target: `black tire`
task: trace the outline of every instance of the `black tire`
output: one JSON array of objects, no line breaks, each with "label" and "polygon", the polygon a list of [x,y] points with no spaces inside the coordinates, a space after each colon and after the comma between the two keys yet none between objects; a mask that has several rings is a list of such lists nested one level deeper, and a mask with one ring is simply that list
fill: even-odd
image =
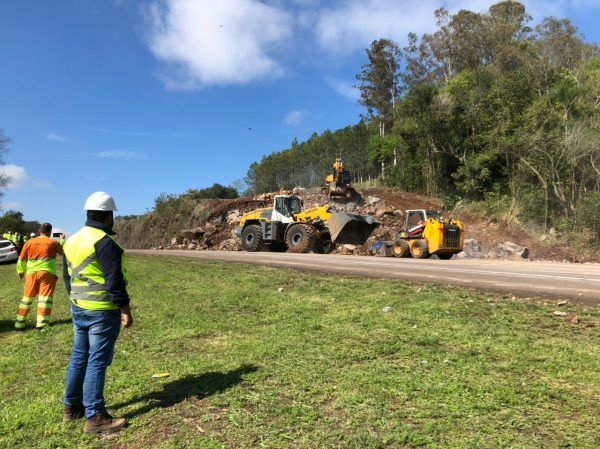
[{"label": "black tire", "polygon": [[437,257],[442,260],[448,260],[452,258],[453,254],[454,253],[440,253],[442,254],[437,254]]},{"label": "black tire", "polygon": [[335,245],[330,239],[328,235],[327,234],[326,238],[322,238],[316,241],[314,249],[314,252],[320,254],[329,254],[335,249]]},{"label": "black tire", "polygon": [[241,238],[242,240],[242,246],[243,250],[251,252],[255,252],[260,251],[264,249],[264,243],[262,231],[260,225],[248,225],[243,229]]},{"label": "black tire", "polygon": [[410,252],[413,258],[420,259],[424,259],[430,257],[430,255],[425,240],[418,239],[414,240],[410,243]]},{"label": "black tire", "polygon": [[296,253],[307,253],[314,250],[316,241],[315,231],[312,226],[303,224],[295,224],[290,226],[286,233],[285,239],[289,252]]},{"label": "black tire", "polygon": [[393,249],[393,253],[395,257],[406,258],[411,256],[410,246],[408,242],[406,240],[402,239],[397,239],[394,243]]}]

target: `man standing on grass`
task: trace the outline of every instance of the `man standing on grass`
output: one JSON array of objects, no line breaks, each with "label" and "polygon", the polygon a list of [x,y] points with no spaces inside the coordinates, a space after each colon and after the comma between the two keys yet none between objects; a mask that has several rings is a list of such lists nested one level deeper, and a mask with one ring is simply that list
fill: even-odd
[{"label": "man standing on grass", "polygon": [[124,251],[113,237],[113,211],[117,210],[114,199],[105,192],[95,192],[87,200],[84,208],[87,213],[86,225],[66,241],[64,246],[65,260],[65,283],[70,296],[74,333],[74,343],[66,380],[64,421],[86,417],[84,431],[91,433],[114,432],[121,430],[127,422],[124,418],[115,419],[107,412],[103,395],[106,369],[112,362],[115,344],[122,324],[127,329],[133,322],[129,305],[130,300],[126,288],[126,278],[123,260]]},{"label": "man standing on grass", "polygon": [[43,223],[40,228],[40,236],[27,241],[20,253],[17,265],[17,273],[20,280],[25,279],[24,293],[20,303],[15,323],[15,329],[24,330],[26,326],[26,319],[34,299],[38,295],[37,321],[35,329],[42,330],[47,329],[52,308],[53,296],[57,279],[56,272],[56,256],[64,251],[58,242],[50,238],[52,230],[52,225],[48,223]]}]

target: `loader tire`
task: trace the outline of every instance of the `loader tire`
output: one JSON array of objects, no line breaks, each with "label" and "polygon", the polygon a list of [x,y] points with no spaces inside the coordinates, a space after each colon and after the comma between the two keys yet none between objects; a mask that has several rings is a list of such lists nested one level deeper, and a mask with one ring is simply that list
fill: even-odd
[{"label": "loader tire", "polygon": [[408,242],[404,239],[399,239],[394,242],[393,251],[393,253],[395,257],[405,258],[411,256],[410,246]]},{"label": "loader tire", "polygon": [[430,257],[429,250],[428,252],[427,244],[425,240],[418,239],[411,242],[410,245],[410,252],[413,258],[420,259],[424,259]]},{"label": "loader tire", "polygon": [[295,224],[290,226],[290,227],[286,233],[286,242],[289,252],[296,253],[307,253],[315,249],[316,237],[314,228],[312,226],[301,224]]},{"label": "loader tire", "polygon": [[315,242],[314,252],[318,254],[329,254],[335,249],[335,245],[331,240],[329,236],[327,235],[324,239],[323,237]]},{"label": "loader tire", "polygon": [[261,226],[257,225],[249,225],[243,229],[241,238],[242,240],[242,247],[245,251],[254,252],[261,251],[265,248]]}]

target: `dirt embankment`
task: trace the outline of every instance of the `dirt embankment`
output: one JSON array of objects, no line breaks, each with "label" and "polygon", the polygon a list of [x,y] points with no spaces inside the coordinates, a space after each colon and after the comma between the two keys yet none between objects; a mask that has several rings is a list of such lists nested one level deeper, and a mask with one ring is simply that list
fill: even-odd
[{"label": "dirt embankment", "polygon": [[[240,251],[240,242],[233,232],[242,214],[257,208],[270,206],[272,202],[268,195],[255,198],[241,198],[230,200],[195,200],[187,199],[171,209],[151,212],[140,217],[118,221],[116,227],[119,239],[126,248],[159,249],[219,250]],[[454,217],[463,220],[466,230],[465,251],[458,257],[487,258],[520,258],[562,260],[574,262],[599,261],[598,255],[594,251],[582,252],[561,244],[555,236],[549,236],[542,242],[539,235],[535,235],[517,226],[510,226],[464,212],[457,211]],[[365,246],[346,245],[338,246],[334,251],[341,254],[366,254],[368,246],[378,240],[392,240],[403,225],[406,209],[442,209],[441,204],[438,200],[414,194],[379,188],[361,190],[358,197],[352,200],[334,200],[321,193],[320,189],[300,189],[295,193],[302,198],[305,208],[330,203],[340,210],[355,213],[375,216],[381,223],[369,239]]]}]

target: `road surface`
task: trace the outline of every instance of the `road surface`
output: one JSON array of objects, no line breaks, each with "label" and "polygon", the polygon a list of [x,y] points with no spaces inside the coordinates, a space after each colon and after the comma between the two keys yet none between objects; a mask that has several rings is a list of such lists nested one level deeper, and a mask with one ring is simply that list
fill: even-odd
[{"label": "road surface", "polygon": [[207,260],[265,265],[272,267],[285,267],[299,270],[377,278],[388,278],[451,285],[459,285],[484,290],[515,294],[520,296],[543,297],[553,299],[570,299],[583,304],[600,305],[600,264],[573,264],[539,261],[512,261],[453,259],[446,261],[434,259],[419,260],[394,258],[260,252],[261,253],[215,251],[153,250],[131,250],[130,253],[160,256],[179,256]]}]

